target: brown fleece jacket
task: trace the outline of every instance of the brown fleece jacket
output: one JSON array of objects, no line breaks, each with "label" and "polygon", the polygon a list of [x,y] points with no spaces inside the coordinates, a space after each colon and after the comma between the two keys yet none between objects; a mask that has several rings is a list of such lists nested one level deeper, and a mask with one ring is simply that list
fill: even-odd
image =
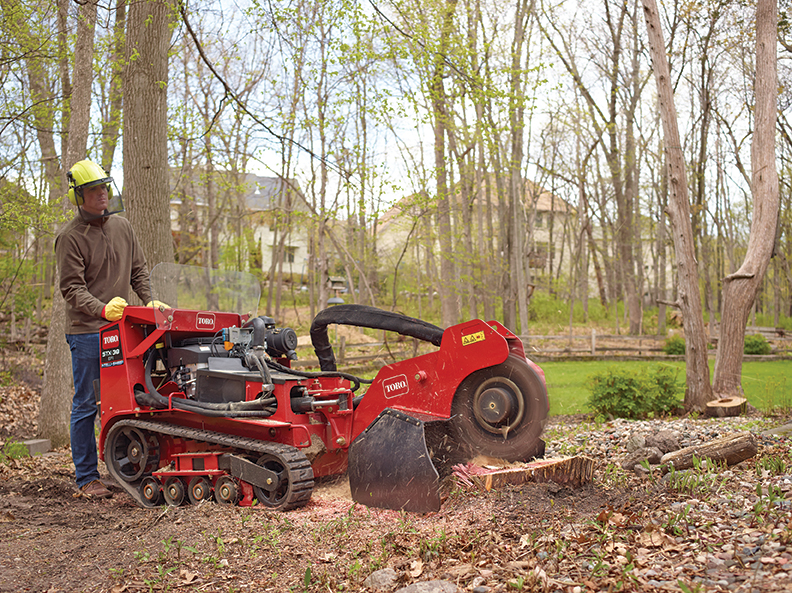
[{"label": "brown fleece jacket", "polygon": [[101,317],[103,308],[115,296],[129,300],[130,286],[145,304],[151,300],[148,270],[143,252],[136,238],[131,225],[125,218],[116,215],[85,222],[79,212],[59,234],[55,242],[55,249],[60,278],[60,289],[66,303],[67,320],[66,334],[95,333],[109,321]]}]

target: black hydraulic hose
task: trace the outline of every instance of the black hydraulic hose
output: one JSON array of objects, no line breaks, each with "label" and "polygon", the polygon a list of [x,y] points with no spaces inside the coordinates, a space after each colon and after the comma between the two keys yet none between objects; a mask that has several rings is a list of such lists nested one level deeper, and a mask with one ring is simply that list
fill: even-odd
[{"label": "black hydraulic hose", "polygon": [[[273,384],[266,360],[264,363],[255,351],[254,353],[248,353],[246,357],[248,364],[252,361],[257,367],[260,373],[264,387],[264,389],[269,389],[270,393],[273,389]],[[261,351],[262,356],[264,351],[262,346]]]},{"label": "black hydraulic hose", "polygon": [[360,388],[360,383],[371,384],[374,380],[368,380],[346,373],[338,371],[328,371],[318,372],[300,371],[281,365],[274,361],[268,361],[268,365],[282,372],[306,378],[337,377],[343,378],[348,380],[352,383],[351,390],[353,392]]},{"label": "black hydraulic hose", "polygon": [[[241,417],[268,416],[275,412],[272,404],[276,404],[276,398],[270,397],[248,401],[221,403],[200,402],[179,398],[171,398],[170,401],[174,408],[195,412],[209,416]],[[155,362],[154,351],[147,358],[144,375],[148,392],[141,392],[152,401],[164,408],[168,407],[169,399],[159,394],[153,384],[151,373]]]},{"label": "black hydraulic hose", "polygon": [[[181,405],[186,400],[180,399],[172,399],[174,408],[184,411],[188,411],[211,417],[242,418],[256,418],[269,417],[275,412],[269,409],[265,410],[227,411],[197,408]],[[135,390],[135,398],[138,403],[142,405],[148,405],[151,407],[148,399],[153,395],[145,391]],[[166,401],[162,407],[167,408],[167,399],[158,394],[154,398],[161,398]]]},{"label": "black hydraulic hose", "polygon": [[331,345],[328,336],[327,328],[331,323],[392,331],[440,346],[444,330],[430,323],[393,312],[382,310],[374,307],[350,304],[331,307],[323,310],[313,320],[310,331],[311,339],[322,371],[336,371],[336,363]]},{"label": "black hydraulic hose", "polygon": [[[276,402],[275,397],[246,401],[221,403],[203,402],[178,398],[178,400],[173,400],[185,405],[202,409],[226,410],[231,411],[258,410]],[[145,377],[146,385],[150,392],[159,394],[154,387],[151,377],[152,364],[147,364]],[[167,401],[168,398],[163,398]]]}]

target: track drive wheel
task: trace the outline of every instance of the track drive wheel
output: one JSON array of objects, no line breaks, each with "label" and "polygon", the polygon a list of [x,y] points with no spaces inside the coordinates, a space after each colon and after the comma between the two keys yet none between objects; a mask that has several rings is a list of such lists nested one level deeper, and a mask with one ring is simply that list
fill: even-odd
[{"label": "track drive wheel", "polygon": [[162,504],[163,496],[159,481],[151,476],[148,476],[141,481],[140,488],[140,492],[143,503],[148,507],[155,507]]},{"label": "track drive wheel", "polygon": [[523,461],[542,454],[543,444],[540,438],[547,418],[548,402],[545,385],[532,368],[521,357],[510,355],[502,364],[477,371],[466,378],[458,388],[452,406],[451,431],[458,442],[467,446],[472,454],[483,454],[509,461]]},{"label": "track drive wheel", "polygon": [[211,498],[211,483],[204,477],[195,477],[189,483],[187,492],[189,500],[193,504],[197,504],[204,500]]},{"label": "track drive wheel", "polygon": [[239,488],[234,478],[227,476],[222,476],[215,482],[214,492],[214,496],[217,503],[224,505],[233,505],[237,503],[239,498]]},{"label": "track drive wheel", "polygon": [[170,477],[165,483],[163,491],[164,498],[168,505],[173,506],[179,506],[183,503],[185,496],[185,490],[183,482],[177,477]]},{"label": "track drive wheel", "polygon": [[138,428],[126,426],[122,426],[112,430],[105,449],[109,453],[110,461],[121,479],[128,482],[133,482],[142,476],[153,461],[150,457],[153,451],[144,432]]},{"label": "track drive wheel", "polygon": [[277,480],[273,489],[268,489],[254,485],[254,493],[260,504],[273,509],[286,510],[305,505],[310,498],[313,487],[313,471],[310,464],[304,454],[297,449],[289,448],[289,450],[275,451],[261,455],[256,463],[275,474]]}]

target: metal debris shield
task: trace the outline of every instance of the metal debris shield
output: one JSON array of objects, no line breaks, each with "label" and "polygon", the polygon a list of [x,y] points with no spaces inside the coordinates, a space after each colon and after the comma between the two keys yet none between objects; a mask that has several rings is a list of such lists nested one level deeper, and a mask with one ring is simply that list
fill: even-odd
[{"label": "metal debris shield", "polygon": [[399,411],[387,407],[349,447],[349,481],[353,500],[367,506],[422,513],[440,510],[439,475],[431,460],[427,449],[423,422]]}]

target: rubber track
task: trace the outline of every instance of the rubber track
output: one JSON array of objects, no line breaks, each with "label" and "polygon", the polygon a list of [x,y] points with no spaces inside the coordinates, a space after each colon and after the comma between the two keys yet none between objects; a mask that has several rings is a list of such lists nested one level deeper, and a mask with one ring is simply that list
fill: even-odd
[{"label": "rubber track", "polygon": [[[191,440],[219,445],[248,452],[274,454],[285,463],[288,471],[291,492],[288,501],[276,508],[280,510],[289,510],[306,505],[310,500],[314,484],[314,476],[310,462],[299,449],[285,444],[229,435],[206,430],[196,429],[164,423],[132,419],[125,419],[117,422],[111,427],[111,433],[121,426],[130,426],[143,430]],[[137,486],[141,480],[130,483],[115,475],[116,480],[142,505]],[[106,460],[109,472],[113,475],[112,464]]]}]

